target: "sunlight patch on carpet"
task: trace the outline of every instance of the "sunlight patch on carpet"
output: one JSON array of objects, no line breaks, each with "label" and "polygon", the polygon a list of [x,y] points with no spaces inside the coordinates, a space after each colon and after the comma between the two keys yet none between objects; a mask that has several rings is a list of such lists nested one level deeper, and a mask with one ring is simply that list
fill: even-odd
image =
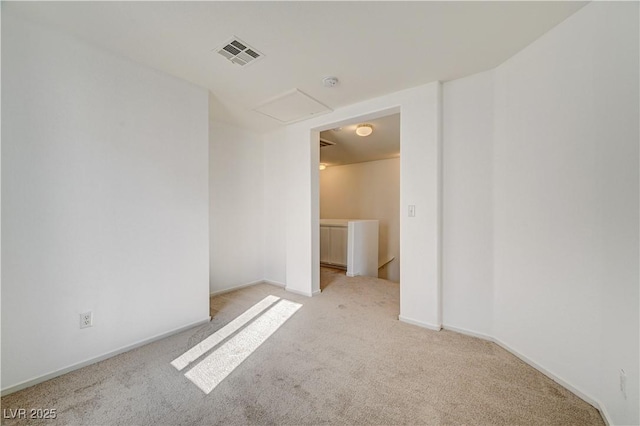
[{"label": "sunlight patch on carpet", "polygon": [[[181,370],[239,329],[240,331],[217,348],[205,358],[198,362],[192,369],[185,373],[186,377],[204,392],[208,394],[291,317],[303,305],[287,300],[278,298],[274,296],[269,296],[248,310],[226,326],[191,349],[171,363],[176,369]],[[246,325],[256,316],[254,321]]]},{"label": "sunlight patch on carpet", "polygon": [[263,311],[281,299],[275,296],[269,295],[219,330],[171,362],[174,367],[180,371],[204,354],[216,346],[225,339],[241,328]]}]

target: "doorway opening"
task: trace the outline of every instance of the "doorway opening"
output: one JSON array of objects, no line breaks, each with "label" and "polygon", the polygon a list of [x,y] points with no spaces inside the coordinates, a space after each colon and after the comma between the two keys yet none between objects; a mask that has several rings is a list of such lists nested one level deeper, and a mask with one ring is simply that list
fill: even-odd
[{"label": "doorway opening", "polygon": [[396,283],[400,283],[400,113],[396,111],[374,118],[356,118],[319,132],[319,234],[320,290],[324,289],[341,276],[367,276],[384,279]]}]

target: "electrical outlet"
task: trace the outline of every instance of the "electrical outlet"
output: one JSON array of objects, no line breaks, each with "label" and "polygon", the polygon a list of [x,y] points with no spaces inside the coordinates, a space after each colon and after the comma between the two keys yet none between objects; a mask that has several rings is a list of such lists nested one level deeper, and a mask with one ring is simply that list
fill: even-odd
[{"label": "electrical outlet", "polygon": [[622,392],[624,399],[627,399],[626,385],[627,379],[625,371],[621,368],[619,372],[620,378],[620,391]]},{"label": "electrical outlet", "polygon": [[90,311],[85,313],[80,314],[80,326],[81,330],[83,328],[92,327],[93,323],[92,322],[92,312]]}]

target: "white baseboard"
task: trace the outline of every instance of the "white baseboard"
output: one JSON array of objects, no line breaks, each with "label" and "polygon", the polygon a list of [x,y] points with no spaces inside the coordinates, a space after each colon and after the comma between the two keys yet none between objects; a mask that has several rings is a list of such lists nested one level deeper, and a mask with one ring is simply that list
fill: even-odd
[{"label": "white baseboard", "polygon": [[280,287],[285,288],[286,284],[275,281],[267,280],[257,280],[252,282],[251,282],[215,291],[210,293],[210,297],[219,295],[237,290],[259,284],[263,284],[263,283]]},{"label": "white baseboard", "polygon": [[251,282],[234,286],[231,287],[210,292],[210,297],[230,292],[243,288],[263,283],[265,281],[261,280],[257,280],[252,282]]},{"label": "white baseboard", "polygon": [[280,287],[285,288],[286,286],[286,284],[276,281],[268,280],[266,279],[262,281],[264,282],[264,283]]},{"label": "white baseboard", "polygon": [[291,293],[308,297],[312,297],[316,294],[320,292],[319,291],[311,293],[312,292],[306,292],[294,289],[287,287],[285,287],[285,290]]},{"label": "white baseboard", "polygon": [[265,279],[263,280],[259,280],[235,286],[228,288],[215,291],[210,293],[210,297],[216,296],[244,288],[259,284],[267,284],[277,286],[282,288],[288,292],[308,297],[312,297],[320,293],[320,289],[311,293],[298,290],[287,287],[286,284],[279,282]]},{"label": "white baseboard", "polygon": [[162,339],[200,325],[205,324],[211,321],[211,316],[206,318],[151,337],[117,349],[106,353],[63,368],[19,383],[8,387],[0,391],[0,395],[4,396],[21,390],[76,370],[96,363],[145,345]]},{"label": "white baseboard", "polygon": [[403,322],[414,325],[424,328],[436,331],[440,331],[442,327],[441,325],[433,324],[420,321],[405,317],[406,316],[399,315],[398,319]]},{"label": "white baseboard", "polygon": [[504,342],[492,336],[453,326],[443,324],[443,329],[475,337],[492,342],[501,347],[554,381],[574,394],[598,410],[607,425],[613,424],[605,408],[598,401],[560,377],[519,352]]},{"label": "white baseboard", "polygon": [[604,405],[598,404],[597,406],[593,406],[598,409],[606,425],[606,426],[610,426],[614,424],[611,419]]},{"label": "white baseboard", "polygon": [[462,328],[457,327],[443,324],[442,328],[451,331],[466,335],[473,337],[476,337],[481,339],[490,341],[495,343],[495,339],[492,336],[485,334]]},{"label": "white baseboard", "polygon": [[537,370],[573,393],[598,410],[601,414],[607,423],[610,423],[609,419],[605,417],[604,413],[599,402],[578,388],[572,385],[567,381],[550,371],[540,365],[511,347],[507,344],[497,338],[493,338],[494,342],[501,347],[514,355]]}]

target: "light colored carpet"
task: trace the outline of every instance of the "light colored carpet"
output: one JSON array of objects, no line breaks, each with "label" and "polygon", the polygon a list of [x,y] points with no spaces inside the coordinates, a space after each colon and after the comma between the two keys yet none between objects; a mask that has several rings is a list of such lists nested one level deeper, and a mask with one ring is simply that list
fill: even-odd
[{"label": "light colored carpet", "polygon": [[[340,271],[322,268],[323,293],[315,298],[300,297],[270,285],[261,284],[211,298],[212,322],[2,398],[2,408],[57,408],[58,417],[39,424],[92,425],[362,424],[585,425],[602,425],[603,421],[596,409],[493,343],[447,331],[435,332],[398,322],[399,289],[396,283],[363,277],[348,278]],[[208,395],[197,387],[169,363],[269,294],[303,304],[291,318]],[[3,418],[2,425],[21,424]]]}]

